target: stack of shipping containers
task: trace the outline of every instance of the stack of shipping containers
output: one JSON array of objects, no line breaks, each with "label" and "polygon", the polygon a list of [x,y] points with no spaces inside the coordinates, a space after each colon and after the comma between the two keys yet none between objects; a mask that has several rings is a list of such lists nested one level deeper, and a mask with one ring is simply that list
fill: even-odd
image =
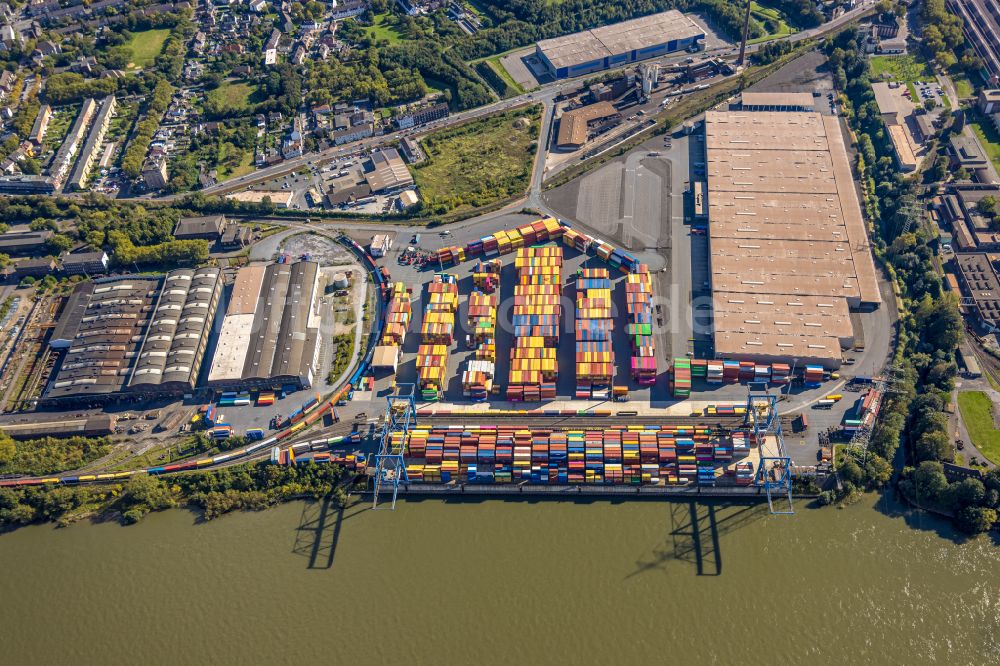
[{"label": "stack of shipping containers", "polygon": [[560,316],[562,249],[554,245],[519,249],[515,261],[517,280],[514,289],[514,304],[512,318],[514,337],[506,399],[513,401],[536,401],[556,398],[557,356]]},{"label": "stack of shipping containers", "polygon": [[411,293],[404,283],[398,281],[392,285],[390,292],[390,299],[387,309],[385,329],[380,344],[384,346],[402,346],[405,336],[408,331],[412,313],[411,308]]},{"label": "stack of shipping containers", "polygon": [[652,332],[653,319],[652,290],[652,283],[647,264],[639,264],[636,271],[626,275],[626,303],[629,319],[628,332],[632,348],[631,373],[639,385],[648,386],[656,383],[656,355],[655,342]]},{"label": "stack of shipping containers", "polygon": [[576,302],[575,323],[576,345],[576,390],[575,395],[577,399],[596,399],[607,400],[614,371],[614,356],[612,348],[612,335],[613,325],[611,305],[611,283],[607,269],[601,268],[580,269],[576,282]]},{"label": "stack of shipping containers", "polygon": [[479,291],[473,291],[470,295],[468,306],[468,344],[476,349],[475,357],[468,362],[462,378],[463,392],[465,396],[475,401],[485,401],[493,389],[495,374],[495,342],[498,296],[495,292],[487,294]]},{"label": "stack of shipping containers", "polygon": [[455,314],[458,308],[458,290],[456,276],[449,274],[436,274],[427,286],[428,301],[424,311],[424,319],[421,331],[421,343],[416,360],[421,396],[425,401],[434,401],[440,399],[443,391],[449,346],[454,342],[455,324]]},{"label": "stack of shipping containers", "polygon": [[716,430],[703,426],[611,426],[599,429],[528,429],[518,426],[479,425],[475,426],[421,426],[414,429],[406,442],[407,474],[412,482],[519,483],[566,484],[657,485],[697,483],[708,486],[723,482],[733,485],[748,485],[752,479],[753,464],[744,460],[750,453],[749,442],[753,439],[743,430]]},{"label": "stack of shipping containers", "polygon": [[558,239],[563,233],[565,228],[555,218],[547,217],[514,229],[500,231],[472,242],[464,247],[448,247],[440,249],[435,259],[443,263],[460,263],[469,258],[483,255],[487,257],[513,252],[533,244]]},{"label": "stack of shipping containers", "polygon": [[681,398],[685,398],[690,395],[691,387],[691,359],[678,357],[674,359],[671,381],[671,390],[674,397]]},{"label": "stack of shipping containers", "polygon": [[393,354],[393,358],[398,362],[403,343],[410,324],[412,314],[411,307],[411,292],[403,282],[395,282],[389,289],[389,300],[386,316],[386,324],[382,336],[376,349],[378,355],[385,348],[389,348]]},{"label": "stack of shipping containers", "polygon": [[502,263],[500,259],[496,258],[494,259],[484,259],[479,261],[475,267],[473,273],[473,283],[475,287],[484,293],[491,294],[498,289],[502,267]]}]

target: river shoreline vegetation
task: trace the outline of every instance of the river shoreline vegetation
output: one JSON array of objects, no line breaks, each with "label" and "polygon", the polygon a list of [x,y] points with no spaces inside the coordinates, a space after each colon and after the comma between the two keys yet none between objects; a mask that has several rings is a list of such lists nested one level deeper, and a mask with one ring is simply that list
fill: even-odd
[{"label": "river shoreline vegetation", "polygon": [[896,169],[891,146],[871,89],[869,61],[859,47],[864,35],[852,28],[827,41],[825,48],[844,114],[856,138],[857,155],[855,165],[864,191],[863,204],[871,224],[874,253],[897,287],[899,314],[893,392],[886,396],[881,416],[873,432],[865,466],[847,457],[837,469],[844,490],[824,493],[823,501],[829,503],[852,498],[861,489],[883,489],[889,482],[892,468],[888,461],[904,460],[897,484],[898,490],[917,504],[953,516],[956,527],[971,534],[987,531],[996,521],[1000,498],[1000,470],[990,470],[982,480],[970,479],[948,483],[941,462],[955,462],[955,450],[949,434],[947,408],[958,371],[955,354],[965,329],[955,296],[945,290],[934,260],[933,237],[924,226],[924,180],[937,175],[931,172],[905,176]]},{"label": "river shoreline vegetation", "polygon": [[259,511],[291,500],[329,498],[339,506],[348,501],[344,483],[347,478],[343,469],[335,465],[307,463],[303,465],[283,466],[260,462],[243,464],[208,472],[167,478],[138,474],[120,484],[15,488],[0,488],[0,530],[41,522],[54,522],[61,527],[87,518],[99,521],[115,520],[125,525],[136,523],[149,513],[174,508],[187,508],[198,513],[201,520],[211,520],[233,511]]},{"label": "river shoreline vegetation", "polygon": [[[330,497],[340,505],[346,500],[346,492],[342,486],[347,477],[343,469],[335,465],[307,463],[303,465],[281,466],[261,462],[242,464],[203,473],[182,475],[168,478],[138,474],[118,484],[16,488],[0,488],[0,530],[41,522],[53,522],[64,525],[83,519],[117,520],[124,524],[136,523],[148,513],[176,507],[186,507],[198,512],[203,520],[209,520],[235,510],[261,510],[293,499]],[[110,439],[78,437],[65,439],[43,438],[35,440],[16,441],[0,431],[0,474],[48,475],[80,469],[108,455],[112,448]],[[233,438],[220,448],[224,450],[246,443],[242,438]]]}]

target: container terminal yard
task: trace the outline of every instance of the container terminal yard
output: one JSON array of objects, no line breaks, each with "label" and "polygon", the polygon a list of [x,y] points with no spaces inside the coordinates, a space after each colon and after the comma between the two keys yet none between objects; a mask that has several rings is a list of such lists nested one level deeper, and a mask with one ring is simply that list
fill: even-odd
[{"label": "container terminal yard", "polygon": [[[10,433],[99,431],[116,425],[79,408],[149,399],[184,400],[185,416],[164,429],[204,430],[214,440],[243,434],[248,445],[222,454],[125,471],[0,480],[3,485],[101,482],[140,473],[172,474],[262,459],[281,464],[336,462],[369,479],[376,499],[401,492],[532,492],[743,493],[766,496],[773,512],[791,511],[791,479],[794,473],[814,473],[829,461],[830,438],[846,441],[870,428],[882,403],[878,377],[846,372],[855,360],[886,351],[888,339],[866,352],[864,339],[882,300],[836,120],[811,111],[747,111],[709,111],[698,135],[675,137],[687,157],[702,150],[705,167],[685,174],[684,189],[699,199],[691,214],[665,213],[669,253],[622,242],[622,231],[600,234],[591,225],[553,216],[506,214],[439,232],[395,233],[395,250],[383,235],[369,248],[361,231],[319,234],[348,258],[350,281],[307,254],[291,256],[296,231],[278,240],[277,260],[252,263],[230,275],[176,271],[161,278],[123,276],[83,283],[64,306],[48,343],[61,354],[39,404],[79,410],[60,426],[49,412],[3,417]],[[675,275],[690,271],[700,249],[706,253],[711,346],[698,349],[677,342],[678,321],[694,319],[694,283],[678,304]],[[354,326],[356,357],[340,378],[324,378],[333,351],[322,340],[334,331],[327,293],[346,294],[359,305]],[[678,266],[677,252],[690,252],[690,260]]]}]

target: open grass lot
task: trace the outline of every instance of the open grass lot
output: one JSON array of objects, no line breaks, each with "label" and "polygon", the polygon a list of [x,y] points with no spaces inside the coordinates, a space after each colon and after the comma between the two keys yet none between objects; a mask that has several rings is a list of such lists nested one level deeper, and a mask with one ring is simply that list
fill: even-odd
[{"label": "open grass lot", "polygon": [[372,40],[377,41],[387,40],[390,44],[398,43],[403,40],[403,36],[389,23],[390,15],[386,13],[379,14],[374,17],[373,25],[365,28],[365,31]]},{"label": "open grass lot", "polygon": [[145,68],[151,66],[158,55],[162,52],[164,44],[169,34],[169,29],[152,29],[145,31],[133,33],[131,38],[127,45],[132,54],[132,65]]},{"label": "open grass lot", "polygon": [[414,175],[427,213],[441,215],[489,206],[523,194],[528,188],[540,122],[540,104],[523,109],[513,110],[433,133],[420,141],[429,159],[414,168]]},{"label": "open grass lot", "polygon": [[970,98],[975,96],[975,86],[968,76],[960,72],[959,73],[951,74],[950,76],[957,94],[961,98]]},{"label": "open grass lot", "polygon": [[751,13],[752,17],[763,25],[767,30],[767,23],[773,23],[777,24],[777,29],[769,32],[766,36],[751,40],[747,43],[757,43],[767,41],[792,34],[797,30],[787,22],[784,14],[775,8],[770,7],[766,7],[756,2],[751,2]]},{"label": "open grass lot", "polygon": [[240,148],[229,142],[224,142],[220,151],[218,162],[217,176],[219,181],[223,181],[250,173],[255,169],[253,162],[253,148]]},{"label": "open grass lot", "polygon": [[225,82],[217,88],[208,92],[207,98],[215,108],[237,112],[244,111],[252,105],[252,99],[258,90],[255,85],[241,82]]},{"label": "open grass lot", "polygon": [[899,56],[874,56],[870,58],[871,76],[872,80],[891,80],[909,84],[918,81],[932,81],[937,79],[927,63],[919,61],[912,55],[901,55]]},{"label": "open grass lot", "polygon": [[1000,464],[1000,430],[996,429],[994,425],[991,399],[982,391],[961,391],[958,395],[958,402],[963,420],[975,447],[993,463]]},{"label": "open grass lot", "polygon": [[968,123],[984,148],[995,168],[1000,172],[1000,137],[992,123],[975,108],[966,109]]}]

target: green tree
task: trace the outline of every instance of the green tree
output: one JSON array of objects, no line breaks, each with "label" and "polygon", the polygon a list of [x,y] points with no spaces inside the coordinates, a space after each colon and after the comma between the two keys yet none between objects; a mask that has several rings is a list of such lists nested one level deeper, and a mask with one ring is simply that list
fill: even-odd
[{"label": "green tree", "polygon": [[67,236],[63,234],[55,234],[46,241],[46,249],[52,254],[57,255],[70,250],[73,246],[73,241]]},{"label": "green tree", "polygon": [[925,502],[937,502],[941,495],[949,485],[944,475],[942,465],[935,461],[925,461],[920,463],[913,475],[914,490],[917,494],[918,501]]},{"label": "green tree", "polygon": [[972,478],[968,478],[955,483],[950,484],[942,499],[942,503],[956,510],[969,506],[981,504],[985,497],[985,489],[984,485],[980,480]]},{"label": "green tree", "polygon": [[958,528],[967,533],[972,535],[984,533],[990,530],[997,521],[997,511],[991,508],[969,506],[962,509],[957,513],[956,520],[956,524]]},{"label": "green tree", "polygon": [[174,501],[165,482],[157,477],[142,474],[132,476],[126,485],[122,496],[123,518],[126,523],[135,523],[151,511],[163,510],[174,505]]}]

